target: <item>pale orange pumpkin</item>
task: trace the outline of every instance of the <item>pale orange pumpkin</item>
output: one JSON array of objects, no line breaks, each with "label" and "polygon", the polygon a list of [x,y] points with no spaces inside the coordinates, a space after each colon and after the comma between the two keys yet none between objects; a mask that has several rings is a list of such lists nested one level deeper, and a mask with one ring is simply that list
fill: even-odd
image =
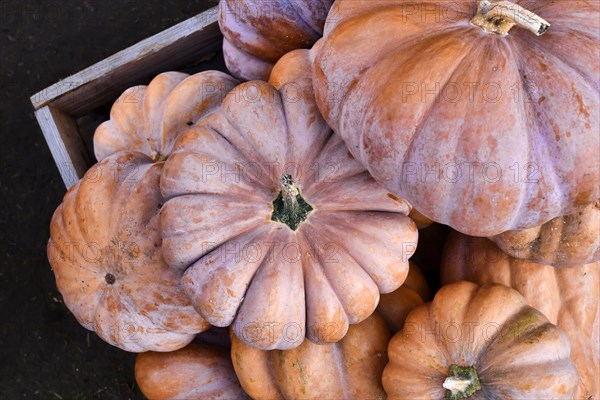
[{"label": "pale orange pumpkin", "polygon": [[220,109],[181,136],[165,165],[161,181],[161,191],[168,200],[162,210],[161,223],[165,259],[176,269],[187,269],[183,279],[185,289],[199,313],[214,326],[232,326],[239,338],[261,349],[287,349],[299,346],[305,337],[319,343],[338,341],[345,335],[349,324],[359,323],[374,312],[381,294],[393,291],[403,283],[408,273],[408,259],[416,247],[417,229],[408,216],[410,204],[385,191],[349,153],[343,141],[333,133],[321,117],[314,101],[309,70],[308,50],[298,50],[285,55],[274,68],[270,83],[254,81],[240,85],[226,97]]},{"label": "pale orange pumpkin", "polygon": [[570,344],[565,334],[548,320],[542,313],[528,305],[524,297],[515,290],[503,285],[491,284],[480,286],[464,280],[442,287],[437,293],[432,302],[419,306],[411,311],[402,330],[393,337],[388,346],[389,362],[383,372],[383,384],[389,400],[422,399],[471,399],[475,400],[500,399],[572,399],[578,380],[577,372],[570,358]]},{"label": "pale orange pumpkin", "polygon": [[182,349],[168,353],[147,352],[139,354],[136,358],[135,367],[135,379],[142,393],[150,400],[243,400],[248,398],[241,387],[234,371],[228,349],[201,343],[193,343]]},{"label": "pale orange pumpkin", "polygon": [[442,283],[448,283],[460,280],[469,280],[478,284],[499,283],[510,286],[520,292],[533,307],[541,311],[554,324],[563,330],[569,338],[572,348],[571,357],[578,370],[580,379],[576,394],[577,399],[600,399],[600,384],[598,380],[600,373],[600,266],[599,262],[561,269],[511,257],[502,252],[495,244],[484,238],[476,238],[454,233],[449,237],[442,262]]},{"label": "pale orange pumpkin", "polygon": [[303,399],[307,400],[328,399],[339,399],[384,400],[385,396],[381,382],[381,374],[387,362],[386,350],[391,334],[379,314],[375,313],[359,324],[350,326],[347,335],[335,344],[318,345],[306,340],[299,347],[289,350],[275,350],[265,351],[249,346],[232,335],[231,357],[235,371],[244,390],[255,400],[284,400]]},{"label": "pale orange pumpkin", "polygon": [[538,227],[523,230],[509,231],[490,238],[505,252],[513,257],[525,259],[538,263],[551,265],[557,267],[568,267],[591,263],[600,260],[600,200],[576,213],[556,218]]},{"label": "pale orange pumpkin", "polygon": [[55,212],[51,221],[48,255],[56,279],[56,283],[66,305],[84,327],[94,331],[104,340],[127,351],[140,352],[149,350],[160,351],[172,351],[187,345],[197,333],[207,329],[210,325],[196,313],[180,286],[182,271],[168,267],[162,256],[160,233],[158,227],[160,209],[164,201],[159,190],[159,180],[163,163],[155,163],[145,154],[123,152],[109,156],[91,168],[82,179],[67,192],[62,203]]},{"label": "pale orange pumpkin", "polygon": [[428,218],[474,236],[492,236],[506,231],[538,226],[556,217],[580,211],[600,198],[600,62],[600,2],[584,0],[379,0],[337,0],[329,13],[323,38],[314,46],[314,84],[318,105],[329,124],[344,139],[353,155],[391,192],[406,199]]},{"label": "pale orange pumpkin", "polygon": [[142,85],[129,88],[116,100],[111,109],[109,120],[104,122],[97,128],[93,139],[96,158],[99,162],[110,155],[120,151],[136,151],[146,154],[155,162],[164,161],[170,153],[174,142],[181,133],[217,109],[225,95],[238,83],[235,79],[224,73],[217,71],[206,71],[193,75],[177,72],[168,72],[157,75],[147,86]]}]

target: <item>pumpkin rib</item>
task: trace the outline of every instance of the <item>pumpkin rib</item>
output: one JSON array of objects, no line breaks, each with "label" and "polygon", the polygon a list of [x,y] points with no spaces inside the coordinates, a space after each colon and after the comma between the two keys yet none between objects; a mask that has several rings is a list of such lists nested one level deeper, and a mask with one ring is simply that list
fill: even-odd
[{"label": "pumpkin rib", "polygon": [[[349,328],[348,316],[345,309],[342,301],[326,274],[323,266],[325,261],[322,252],[317,252],[316,257],[319,261],[313,268],[318,270],[327,286],[330,290],[342,311],[343,311],[345,319],[345,328],[342,333],[345,335]],[[297,235],[300,242],[303,242],[306,248],[310,248],[310,244],[314,241],[309,240],[305,231],[298,231]],[[307,261],[303,256],[301,263],[304,275],[305,287],[307,287],[306,283],[308,274],[307,271]],[[307,306],[306,318],[307,322],[306,323],[307,331],[312,327],[308,324],[309,316],[313,310],[309,310]],[[319,339],[319,342],[323,341],[320,335],[320,329],[316,339]],[[308,291],[305,300],[308,307]],[[307,338],[316,343],[315,341],[310,338],[307,333]],[[326,342],[331,338],[326,338]],[[337,330],[339,332],[339,326]]]},{"label": "pumpkin rib", "polygon": [[[557,146],[556,142],[552,142],[553,138],[549,136],[550,130],[546,135],[539,129],[537,137],[541,138],[541,144],[545,147],[547,152],[553,156],[546,158],[547,162],[544,164],[537,161],[537,157],[529,160],[536,160],[535,165],[545,165],[546,169],[543,171],[545,176],[550,177],[550,183],[551,187],[559,187],[561,182],[558,171],[560,171],[559,167],[561,161],[562,150]],[[535,106],[537,103],[530,93],[529,90],[530,85],[526,85],[524,77],[520,73],[522,81],[523,92],[529,97],[530,103],[528,103],[532,108],[532,114],[536,115],[535,127],[546,126],[550,125],[550,120],[543,110],[539,111]],[[568,210],[568,198],[561,196],[554,200],[559,201],[561,210]],[[535,185],[531,184],[526,184],[526,193],[532,192]],[[516,212],[512,222],[519,220],[519,213]],[[529,150],[531,155],[531,137],[528,136]],[[554,218],[549,217],[540,224],[543,224]],[[527,65],[524,60],[521,65]],[[558,153],[559,157],[554,156]],[[515,224],[514,226],[519,226],[519,224]]]},{"label": "pumpkin rib", "polygon": [[[277,160],[269,160],[265,158],[266,155],[261,153],[261,152],[247,137],[247,135],[242,133],[243,131],[236,121],[232,119],[233,114],[228,109],[224,112],[220,113],[231,127],[237,134],[236,139],[243,141],[252,152],[254,154],[246,154],[246,150],[238,146],[235,146],[246,159],[251,157],[260,160],[260,165],[264,172],[267,172],[267,176],[269,176],[268,171],[264,170],[265,166]],[[269,83],[259,82],[261,86],[266,85],[272,96],[273,92],[277,92],[277,98],[279,101],[280,106],[282,101],[282,99],[278,91]],[[250,85],[247,83],[237,87],[225,98],[224,103],[232,96],[236,93],[244,90]],[[277,181],[270,182],[271,186],[279,187],[279,177],[270,177]],[[287,137],[288,129],[285,132]],[[287,120],[284,119],[286,124],[287,124]],[[286,147],[289,145],[286,142]],[[277,107],[280,109],[284,107]]]},{"label": "pumpkin rib", "polygon": [[[414,128],[414,132],[405,151],[402,162],[405,164],[409,161],[412,155],[412,151],[413,145],[417,136],[416,132],[420,131],[420,130],[428,120],[436,107],[439,103],[439,99],[447,85],[451,82],[454,75],[461,66],[463,61],[472,53],[465,49],[464,53],[461,58],[456,61],[456,63],[447,75],[445,80],[440,87],[440,89],[431,103],[426,109],[419,121]],[[448,35],[456,34],[459,29],[452,29],[442,34]],[[440,34],[430,38],[431,41],[437,40],[441,40],[442,35]],[[391,54],[386,58],[390,59],[393,58]],[[373,104],[376,104],[378,99],[376,98]],[[461,142],[462,136],[457,143],[457,144]],[[362,136],[364,138],[364,128]],[[384,57],[381,61],[385,61]]]},{"label": "pumpkin rib", "polygon": [[[449,206],[455,199],[459,190],[459,185],[452,185],[445,198],[440,196],[440,202],[445,204],[444,208],[446,211],[443,217],[446,221],[450,218],[451,208]],[[458,62],[447,80],[436,96],[436,100],[440,96],[444,89],[456,74],[459,69],[463,67],[463,62],[469,58],[474,57],[475,51],[465,51],[464,57]],[[456,137],[452,153],[457,154],[458,149],[463,141],[465,133],[464,128]],[[412,148],[414,142],[417,138],[417,132],[420,131],[416,129],[404,158],[404,162],[406,162],[406,156]],[[428,111],[427,116],[431,116],[436,103],[434,102]],[[465,116],[469,112],[469,108],[465,108]],[[423,119],[423,124],[426,122]],[[424,125],[420,125],[421,128]]]}]

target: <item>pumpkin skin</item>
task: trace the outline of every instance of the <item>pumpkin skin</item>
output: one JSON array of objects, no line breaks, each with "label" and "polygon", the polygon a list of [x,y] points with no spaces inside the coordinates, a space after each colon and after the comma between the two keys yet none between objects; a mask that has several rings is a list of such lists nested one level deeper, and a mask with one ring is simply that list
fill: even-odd
[{"label": "pumpkin skin", "polygon": [[[247,343],[261,349],[287,349],[299,346],[305,336],[318,343],[337,341],[345,335],[349,325],[362,321],[376,309],[380,293],[392,292],[403,283],[408,273],[408,259],[416,249],[417,229],[408,216],[411,207],[405,201],[385,191],[348,152],[344,144],[323,121],[314,102],[308,66],[308,50],[298,50],[287,54],[275,67],[271,79],[277,86],[258,81],[242,84],[227,95],[220,110],[180,137],[165,165],[161,179],[161,190],[167,201],[161,212],[163,253],[168,263],[178,269],[188,268],[183,279],[183,285],[195,308],[213,326],[233,326],[236,334]],[[313,208],[296,227],[274,220],[284,201],[274,205],[281,197],[283,172],[289,170],[303,200]]]},{"label": "pumpkin skin", "polygon": [[248,396],[244,393],[234,372],[228,349],[208,345],[200,343],[193,343],[182,349],[168,353],[148,352],[137,355],[135,365],[135,379],[142,393],[150,400],[239,400],[248,399]]},{"label": "pumpkin skin", "polygon": [[391,192],[407,200],[428,218],[473,236],[492,236],[506,231],[539,226],[556,217],[579,211],[600,198],[600,67],[596,59],[600,48],[600,2],[578,0],[536,1],[521,0],[517,2],[551,23],[550,29],[540,38],[517,26],[505,36],[489,33],[469,22],[476,13],[479,1],[431,0],[338,0],[331,9],[323,38],[314,46],[314,83],[318,105],[329,124],[346,142],[352,154]]},{"label": "pumpkin skin", "polygon": [[[394,336],[388,346],[389,362],[383,372],[383,384],[389,399],[505,399],[571,399],[578,381],[577,372],[570,359],[570,344],[565,334],[549,322],[543,314],[528,305],[523,297],[517,291],[503,285],[489,284],[481,287],[471,282],[461,281],[442,287],[431,302],[417,307],[408,315],[403,329]],[[480,388],[466,396],[450,396],[450,390],[445,389],[456,366],[460,368],[473,368],[478,376]]]},{"label": "pumpkin skin", "polygon": [[69,190],[52,217],[48,247],[48,256],[56,279],[56,283],[66,305],[84,327],[94,331],[105,341],[126,351],[139,352],[150,350],[159,351],[171,351],[183,347],[193,340],[196,333],[208,329],[209,324],[196,313],[179,283],[183,272],[169,267],[161,255],[161,240],[158,227],[160,207],[164,202],[159,190],[159,180],[163,163],[153,163],[145,154],[121,152],[108,157],[91,168],[81,180]]},{"label": "pumpkin skin", "polygon": [[598,339],[600,335],[600,266],[598,262],[571,268],[560,269],[511,257],[505,254],[489,240],[453,233],[448,240],[442,263],[442,284],[465,279],[480,284],[495,282],[511,286],[522,294],[532,306],[546,315],[550,321],[564,331],[569,338],[572,348],[571,357],[578,370],[580,379],[575,398],[579,399],[600,398],[600,386],[597,379],[600,374],[600,345]]},{"label": "pumpkin skin", "polygon": [[101,161],[108,156],[120,151],[132,151],[144,153],[154,161],[164,161],[170,153],[174,142],[181,133],[217,109],[225,95],[237,84],[236,80],[228,75],[218,71],[206,71],[193,75],[177,72],[168,72],[160,74],[153,79],[148,86],[140,85],[128,89],[116,100],[111,109],[109,120],[102,123],[94,133],[94,150],[97,160]]},{"label": "pumpkin skin", "polygon": [[525,259],[542,264],[547,264],[557,267],[568,267],[591,263],[600,260],[600,200],[577,213],[556,218],[538,227],[523,230],[509,231],[490,238],[506,253],[513,257]]},{"label": "pumpkin skin", "polygon": [[425,277],[417,265],[411,261],[409,264],[409,272],[407,277],[402,286],[393,292],[386,294],[382,294],[377,309],[378,312],[383,318],[393,334],[397,332],[401,329],[408,314],[413,308],[430,300],[430,292]]},{"label": "pumpkin skin", "polygon": [[325,345],[318,345],[306,340],[297,348],[290,350],[280,350],[262,351],[246,344],[232,335],[231,355],[235,371],[244,390],[255,400],[328,399],[386,399],[381,382],[381,374],[387,362],[386,349],[391,336],[385,322],[376,312],[361,323],[350,326],[347,335],[337,343]]},{"label": "pumpkin skin", "polygon": [[256,1],[223,0],[219,1],[219,26],[224,36],[223,45],[223,50],[226,66],[233,75],[243,80],[268,80],[274,64],[285,54],[296,49],[308,49],[322,36],[324,23],[333,0],[290,0],[266,2],[261,0]]}]

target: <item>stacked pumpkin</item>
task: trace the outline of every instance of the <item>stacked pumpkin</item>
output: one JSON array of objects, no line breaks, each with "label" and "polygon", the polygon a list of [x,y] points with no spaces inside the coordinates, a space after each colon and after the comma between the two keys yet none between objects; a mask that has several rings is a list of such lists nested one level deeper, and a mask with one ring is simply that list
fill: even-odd
[{"label": "stacked pumpkin", "polygon": [[[377,399],[600,398],[599,300],[600,162],[599,90],[600,4],[579,0],[530,1],[484,0],[446,1],[362,0],[263,2],[220,1],[220,18],[226,66],[242,82],[222,72],[207,71],[192,75],[167,71],[147,85],[129,89],[113,105],[110,118],[95,131],[94,148],[98,162],[67,194],[52,218],[48,255],[65,303],[82,325],[125,351],[137,352],[136,380],[149,399]],[[415,253],[426,274],[408,259]]]}]

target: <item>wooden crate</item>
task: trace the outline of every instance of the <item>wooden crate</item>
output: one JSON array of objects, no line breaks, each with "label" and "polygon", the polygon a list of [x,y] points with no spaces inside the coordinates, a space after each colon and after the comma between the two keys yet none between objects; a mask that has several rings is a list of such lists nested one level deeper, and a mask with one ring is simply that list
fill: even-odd
[{"label": "wooden crate", "polygon": [[195,65],[193,73],[206,69],[215,69],[214,63],[209,62],[221,51],[222,38],[217,21],[217,6],[208,10],[159,33],[111,56],[82,71],[62,80],[32,96],[31,101],[35,110],[35,115],[67,189],[78,181],[95,161],[94,156],[85,144],[84,136],[90,132],[83,132],[78,121],[103,105],[110,104],[126,89],[132,86],[148,83],[156,75],[162,72],[174,70],[189,70],[190,65]]}]

